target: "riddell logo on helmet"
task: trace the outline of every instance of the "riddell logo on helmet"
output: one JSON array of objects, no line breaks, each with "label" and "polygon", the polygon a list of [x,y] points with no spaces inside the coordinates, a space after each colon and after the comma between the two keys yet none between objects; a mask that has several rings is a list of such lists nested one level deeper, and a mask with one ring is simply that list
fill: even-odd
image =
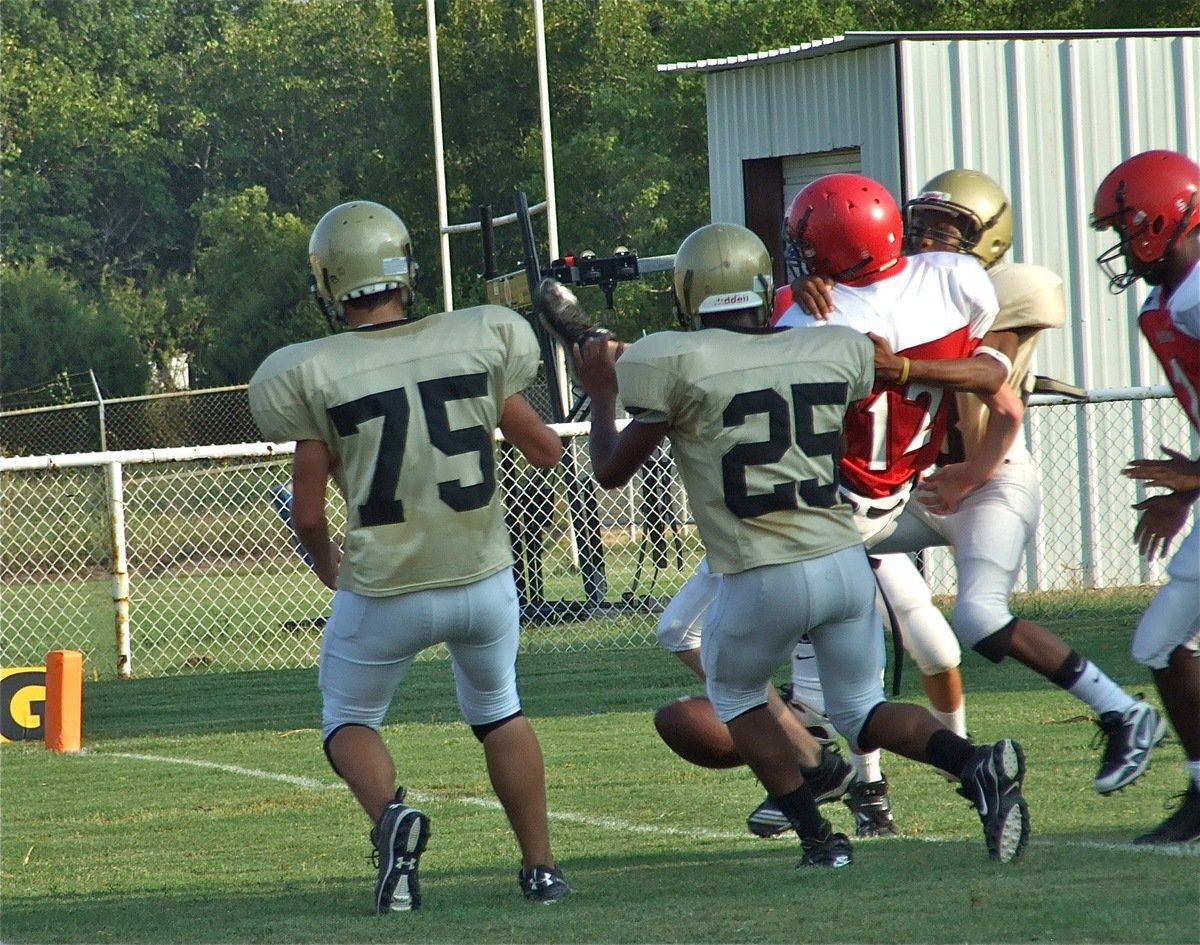
[{"label": "riddell logo on helmet", "polygon": [[761,299],[753,293],[747,292],[738,292],[719,295],[712,298],[712,304],[716,306],[730,307],[746,305],[753,305],[761,303]]}]

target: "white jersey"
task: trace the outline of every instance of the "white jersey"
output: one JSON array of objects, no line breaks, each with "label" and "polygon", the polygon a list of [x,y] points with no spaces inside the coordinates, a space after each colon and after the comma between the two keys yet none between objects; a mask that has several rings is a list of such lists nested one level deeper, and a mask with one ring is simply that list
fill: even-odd
[{"label": "white jersey", "polygon": [[[794,304],[779,317],[776,325],[816,328],[837,324],[884,337],[895,353],[916,359],[967,358],[992,326],[999,307],[995,291],[984,269],[973,257],[952,253],[925,253],[901,259],[886,278],[865,286],[834,285],[832,292],[834,311],[828,320],[812,318]],[[846,418],[847,449],[841,465],[844,482],[852,492],[873,500],[901,493],[919,474],[934,463],[946,430],[950,400],[943,389],[911,381],[903,385],[877,382],[870,397],[856,405]]]},{"label": "white jersey", "polygon": [[415,320],[368,327],[285,347],[271,354],[257,370],[248,387],[251,410],[265,438],[275,441],[318,439],[326,444],[333,459],[333,476],[347,504],[347,526],[338,587],[372,597],[471,583],[511,566],[512,554],[496,482],[494,436],[506,399],[531,384],[541,363],[537,339],[527,321],[510,309],[487,305]]}]

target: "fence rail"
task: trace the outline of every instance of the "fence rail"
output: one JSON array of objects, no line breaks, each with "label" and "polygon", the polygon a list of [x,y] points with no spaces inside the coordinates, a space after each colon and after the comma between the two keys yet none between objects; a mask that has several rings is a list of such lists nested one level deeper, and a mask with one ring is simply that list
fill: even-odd
[{"label": "fence rail", "polygon": [[[0,652],[5,665],[41,661],[51,648],[81,649],[95,674],[131,676],[312,666],[331,596],[306,569],[278,512],[275,495],[288,481],[292,444],[248,443],[0,458],[0,578],[3,588]],[[668,450],[647,466],[629,486],[608,492],[592,487],[587,463],[586,424],[558,425],[568,444],[568,461],[550,472],[529,468],[506,443],[497,446],[498,481],[506,499],[523,603],[523,645],[526,650],[578,650],[651,645],[660,608],[693,572],[703,552]],[[1085,619],[1094,595],[1161,582],[1161,565],[1145,565],[1131,539],[1141,487],[1117,475],[1129,457],[1159,455],[1159,443],[1195,451],[1197,439],[1165,388],[1092,392],[1086,404],[1041,398],[1027,412],[1025,436],[1042,467],[1044,498],[1042,523],[1017,589],[1066,597],[1069,611]],[[955,577],[947,549],[931,549],[922,562],[935,593],[952,595]],[[345,525],[340,499],[331,494],[328,508],[335,531]]]}]

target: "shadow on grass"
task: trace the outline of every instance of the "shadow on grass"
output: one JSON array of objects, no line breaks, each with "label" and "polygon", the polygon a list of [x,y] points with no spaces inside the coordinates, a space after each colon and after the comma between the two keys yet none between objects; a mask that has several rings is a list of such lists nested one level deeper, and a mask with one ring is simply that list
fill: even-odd
[{"label": "shadow on grass", "polygon": [[[320,727],[320,701],[316,669],[263,671],[85,682],[84,721],[85,741],[96,739],[280,730]],[[601,714],[614,711],[652,711],[664,702],[687,692],[701,693],[704,687],[677,661],[662,651],[644,648],[639,650],[593,651],[576,654],[533,654],[520,656],[518,667],[523,703],[531,718]],[[442,660],[417,661],[394,699],[387,721],[444,724],[460,722],[449,661]]]},{"label": "shadow on grass", "polygon": [[[515,863],[460,869],[439,868],[430,854],[422,869],[424,906],[421,912],[380,917],[370,913],[372,872],[298,880],[272,876],[233,889],[202,874],[195,890],[149,888],[33,896],[6,895],[2,929],[5,942],[120,942],[137,943],[264,942],[715,942],[804,941],[996,941],[999,921],[1009,941],[1119,941],[1164,942],[1188,940],[1196,894],[1171,888],[1165,863],[1138,859],[1149,874],[1144,882],[1125,882],[1111,874],[1123,861],[1118,850],[1079,861],[1079,850],[1032,849],[1023,862],[1003,867],[986,861],[977,843],[930,846],[916,841],[891,840],[856,844],[856,864],[846,871],[794,870],[797,845],[780,843],[733,847],[720,843],[702,851],[602,852],[571,859],[564,867],[577,895],[551,909],[524,903],[517,892]],[[847,909],[847,903],[870,896],[874,910]],[[1144,915],[1156,916],[1153,930],[1144,926]],[[1097,889],[1103,889],[1104,907],[1097,907]]]},{"label": "shadow on grass", "polygon": [[[320,726],[320,702],[316,668],[297,670],[271,670],[125,680],[102,680],[85,682],[85,737],[89,739],[311,728]],[[654,646],[633,649],[523,654],[517,662],[522,698],[530,718],[587,715],[632,711],[651,711],[676,696],[703,693],[703,685],[675,658]],[[386,722],[454,723],[460,721],[448,660],[418,660],[401,687]],[[1128,653],[1129,635],[1110,625],[1103,627],[1054,627],[1069,642],[1112,676],[1121,686],[1151,688],[1145,669],[1134,664]],[[1049,682],[1011,658],[996,666],[970,650],[963,653],[962,669],[967,692],[1049,690]],[[902,699],[923,701],[919,674],[908,658],[904,659]],[[782,667],[776,681],[786,683],[787,667]]]}]

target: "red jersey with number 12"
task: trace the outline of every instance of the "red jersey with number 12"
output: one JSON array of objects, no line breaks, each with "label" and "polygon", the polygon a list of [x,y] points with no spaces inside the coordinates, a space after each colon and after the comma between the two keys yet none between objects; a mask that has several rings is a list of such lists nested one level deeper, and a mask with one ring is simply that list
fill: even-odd
[{"label": "red jersey with number 12", "polygon": [[[999,308],[994,289],[982,266],[972,257],[951,253],[926,253],[901,259],[889,277],[867,286],[834,285],[832,295],[834,312],[827,322],[805,315],[795,303],[778,317],[777,326],[816,327],[836,323],[884,337],[895,353],[912,359],[952,359],[969,357],[993,323]],[[867,498],[880,499],[897,492],[935,462],[945,432],[952,398],[944,389],[910,381],[902,385],[876,381],[870,396],[852,406],[845,418],[846,451],[839,468],[846,489]]]}]

